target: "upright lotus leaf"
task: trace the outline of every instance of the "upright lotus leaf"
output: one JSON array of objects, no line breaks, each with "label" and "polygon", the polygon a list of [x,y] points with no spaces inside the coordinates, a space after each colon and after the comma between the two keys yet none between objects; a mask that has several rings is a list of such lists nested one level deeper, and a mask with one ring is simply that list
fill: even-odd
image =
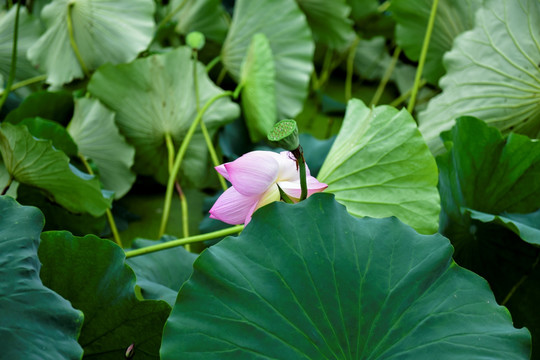
[{"label": "upright lotus leaf", "polygon": [[[458,118],[455,128],[443,134],[444,141],[452,143],[450,151],[437,158],[440,171],[441,198],[446,220],[441,225],[441,231],[446,232],[448,227],[466,223],[463,219],[466,208],[492,215],[499,215],[504,212],[515,213],[529,213],[537,210],[540,206],[540,143],[521,135],[512,133],[505,139],[497,129],[489,127],[480,120],[469,117]],[[540,243],[540,239],[533,239],[532,243]]]},{"label": "upright lotus leaf", "polygon": [[[136,149],[134,170],[139,173],[153,175],[160,181],[165,182],[168,176],[166,134],[170,134],[177,150],[197,113],[193,79],[193,64],[191,58],[191,50],[186,47],[182,47],[168,53],[140,59],[128,64],[102,66],[93,76],[88,87],[89,91],[103,103],[116,112],[116,122],[121,132]],[[238,106],[227,98],[220,98],[204,113],[203,120],[210,132],[214,130],[237,117],[239,113]],[[224,92],[220,88],[213,84],[207,75],[203,64],[197,63],[197,70],[200,104],[202,106],[213,97]],[[191,157],[206,159],[207,150],[199,151],[198,142],[194,142],[186,154],[186,162]],[[206,169],[206,161],[196,160],[197,167]],[[191,176],[192,168],[184,172],[184,176]],[[193,181],[200,181],[200,178],[192,177]]]},{"label": "upright lotus leaf", "polygon": [[84,350],[85,358],[114,359],[122,359],[129,345],[134,344],[136,359],[157,359],[163,326],[171,308],[163,301],[146,300],[142,301],[137,299],[134,290],[136,278],[133,272],[125,263],[124,251],[113,242],[90,235],[83,237],[76,237],[65,231],[43,233],[38,257],[42,263],[41,278],[44,284],[68,299],[75,308],[82,310],[85,317],[80,336],[79,341]]},{"label": "upright lotus leaf", "polygon": [[308,24],[313,32],[314,40],[321,42],[332,48],[342,49],[348,45],[354,38],[355,34],[352,26],[354,22],[348,17],[351,12],[351,7],[347,4],[347,0],[337,0],[333,1],[319,0],[296,0],[301,9],[305,13]]},{"label": "upright lotus leaf", "polygon": [[[139,53],[147,48],[152,39],[155,25],[153,17],[155,9],[154,1],[150,0],[54,0],[43,8],[41,18],[48,29],[33,46],[28,49],[28,57],[33,64],[45,70],[47,74],[47,83],[57,86],[70,82],[74,79],[84,77],[84,70],[80,63],[80,59],[89,71],[95,70],[101,65],[107,63],[115,64],[128,62],[136,58]],[[82,59],[78,58],[70,41],[68,22],[71,17],[73,38]]]},{"label": "upright lotus leaf", "polygon": [[311,74],[313,70],[313,61],[314,43],[304,15],[295,1],[285,0],[264,1],[238,0],[235,4],[233,18],[228,34],[222,49],[222,62],[234,79],[239,80],[241,76],[241,68],[242,62],[245,57],[253,35],[257,33],[262,33],[268,37],[275,63],[276,79],[276,98],[278,119],[293,118],[301,111],[306,98]]},{"label": "upright lotus leaf", "polygon": [[77,341],[83,318],[82,313],[74,309],[69,302],[53,291],[43,285],[39,277],[40,263],[37,254],[41,230],[45,220],[37,208],[22,206],[9,196],[0,196],[0,280],[0,316],[1,320],[0,333],[1,358],[10,359],[47,360],[70,359],[81,359],[82,350]]},{"label": "upright lotus leaf", "polygon": [[6,122],[17,124],[26,118],[40,117],[57,122],[62,125],[67,125],[72,117],[74,108],[73,96],[70,92],[64,91],[53,92],[45,91],[40,91],[31,94],[15,109],[9,113],[5,119]]},{"label": "upright lotus leaf", "polygon": [[276,108],[275,78],[276,76],[274,62],[270,45],[266,36],[262,33],[258,33],[253,36],[245,58],[242,65],[241,84],[243,84],[241,100],[247,127],[252,141],[256,142],[266,137],[269,131],[271,131],[277,119]]},{"label": "upright lotus leaf", "polygon": [[78,152],[77,146],[65,128],[56,122],[39,117],[27,118],[17,124],[26,126],[32,135],[37,138],[51,140],[53,147],[62,151],[69,156],[76,156]]},{"label": "upright lotus leaf", "polygon": [[[451,49],[454,39],[460,34],[473,28],[475,11],[482,6],[483,0],[439,0],[434,25],[430,40],[423,76],[429,83],[437,85],[439,79],[445,72],[442,59],[444,54]],[[420,56],[433,2],[433,0],[396,0],[391,3],[390,10],[397,23],[396,30],[396,42],[411,60],[418,61]]]},{"label": "upright lotus leaf", "polygon": [[135,150],[132,146],[128,144],[120,133],[114,121],[115,114],[104,106],[97,99],[80,98],[75,101],[75,110],[73,118],[68,127],[69,132],[78,145],[80,154],[93,160],[99,171],[99,177],[105,189],[114,191],[116,200],[128,192],[135,180],[135,175],[130,169],[134,162]]},{"label": "upright lotus leaf", "polygon": [[328,194],[316,194],[299,204],[293,205],[275,202],[255,212],[253,219],[240,236],[227,238],[202,253],[194,264],[194,273],[181,289],[172,312],[165,326],[161,354],[163,360],[186,358],[193,359],[405,359],[449,359],[528,359],[530,354],[530,335],[526,329],[514,329],[508,310],[497,305],[486,281],[453,263],[450,242],[440,235],[422,236],[395,218],[386,219],[354,218]]},{"label": "upright lotus leaf", "polygon": [[[161,251],[127,259],[127,263],[134,271],[137,277],[137,285],[140,287],[142,296],[146,299],[165,300],[171,307],[174,306],[177,294],[184,282],[188,279],[192,272],[192,267],[197,255],[186,251],[182,246]],[[166,236],[158,241],[140,239],[136,239],[132,245],[132,249],[138,249],[176,239],[173,237]]]},{"label": "upright lotus leaf", "polygon": [[43,140],[34,138],[26,126],[4,123],[0,124],[0,152],[7,170],[13,178],[19,182],[38,188],[45,192],[49,198],[72,212],[78,213],[85,212],[95,216],[101,216],[111,204],[111,199],[104,196],[100,189],[99,181],[92,176],[81,172],[69,164],[69,158],[61,151],[54,149],[50,140]]},{"label": "upright lotus leaf", "polygon": [[169,5],[169,12],[173,12],[178,9],[180,9],[172,18],[177,21],[176,31],[185,35],[193,31],[197,31],[201,32],[208,38],[220,43],[224,41],[228,28],[228,16],[220,0],[172,0]]},{"label": "upright lotus leaf", "polygon": [[395,216],[421,233],[434,233],[438,230],[439,204],[439,196],[436,185],[438,173],[436,163],[417,128],[413,118],[406,110],[398,110],[388,106],[381,106],[370,109],[359,100],[354,99],[349,102],[342,127],[318,175],[318,180],[328,184],[327,192],[334,193],[338,201],[346,206],[350,214],[357,216],[384,217]]},{"label": "upright lotus leaf", "polygon": [[[41,34],[41,28],[39,20],[28,13],[25,7],[21,7],[19,16],[16,72],[15,79],[24,80],[39,74],[39,71],[33,67],[26,57],[27,50],[37,41]],[[16,6],[12,6],[7,12],[0,11],[0,74],[7,80],[10,71],[13,43]]]},{"label": "upright lotus leaf", "polygon": [[419,114],[420,129],[432,151],[436,153],[442,152],[443,147],[438,134],[453,127],[456,118],[465,115],[474,116],[482,120],[506,133],[513,131],[535,137],[540,134],[540,66],[540,2],[536,0],[486,0],[485,5],[477,12],[475,28],[456,38],[453,49],[443,58],[448,74],[441,79],[440,86],[444,92],[429,102],[427,109]]}]

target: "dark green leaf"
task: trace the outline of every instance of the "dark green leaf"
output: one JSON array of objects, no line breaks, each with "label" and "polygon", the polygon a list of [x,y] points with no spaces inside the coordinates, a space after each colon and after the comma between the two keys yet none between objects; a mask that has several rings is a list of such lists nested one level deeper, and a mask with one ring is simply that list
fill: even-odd
[{"label": "dark green leaf", "polygon": [[157,359],[163,325],[171,309],[165,302],[150,300],[139,301],[134,293],[135,276],[132,270],[125,263],[125,256],[122,249],[110,241],[101,239],[91,235],[76,237],[65,231],[42,233],[42,242],[39,249],[39,258],[43,265],[40,276],[44,284],[68,299],[75,308],[82,310],[85,317],[79,341],[84,350],[85,359],[122,359],[128,347],[134,343],[137,359]]},{"label": "dark green leaf", "polygon": [[193,275],[183,286],[165,327],[161,355],[163,360],[184,358],[195,359],[394,359],[399,358],[424,359],[460,359],[528,359],[530,354],[530,335],[526,329],[515,330],[507,310],[497,305],[487,283],[478,276],[456,265],[452,260],[452,247],[442,235],[422,236],[396,219],[354,218],[328,194],[316,194],[300,204],[273,203],[257,211],[251,222],[240,236],[227,238],[202,253],[195,262]]},{"label": "dark green leaf", "polygon": [[21,125],[25,125],[33,136],[40,139],[46,139],[51,140],[53,146],[57,149],[62,151],[70,157],[77,156],[78,152],[77,146],[66,129],[56,122],[38,117],[33,118],[27,118],[18,123]]},{"label": "dark green leaf", "polygon": [[0,358],[8,359],[47,360],[70,359],[81,359],[82,350],[77,341],[83,318],[82,313],[73,309],[70,303],[48,288],[43,285],[39,277],[40,263],[37,254],[40,234],[45,220],[37,208],[21,206],[9,196],[0,196],[0,317],[1,321],[0,332]]},{"label": "dark green leaf", "polygon": [[73,116],[74,106],[72,94],[64,91],[56,92],[40,91],[30,95],[23,101],[19,107],[8,114],[5,121],[16,124],[26,118],[40,117],[54,121],[66,126]]}]

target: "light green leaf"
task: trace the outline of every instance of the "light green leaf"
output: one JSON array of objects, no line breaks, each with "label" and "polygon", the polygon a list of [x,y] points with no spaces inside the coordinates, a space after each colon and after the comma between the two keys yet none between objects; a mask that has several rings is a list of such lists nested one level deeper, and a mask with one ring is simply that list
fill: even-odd
[{"label": "light green leaf", "polygon": [[228,28],[228,16],[220,0],[172,0],[168,8],[170,12],[181,7],[177,14],[172,19],[177,21],[176,31],[185,35],[193,31],[197,31],[201,32],[207,37],[217,42],[222,43],[225,38]]},{"label": "light green leaf", "polygon": [[349,17],[352,8],[347,4],[347,0],[336,0],[332,1],[322,0],[296,0],[301,9],[305,14],[309,25],[313,33],[314,40],[321,42],[332,48],[343,49],[354,39],[355,34],[352,26],[353,22]]},{"label": "light green leaf", "polygon": [[293,205],[276,202],[259,209],[240,236],[227,238],[203,252],[195,262],[193,275],[182,287],[172,312],[165,326],[161,354],[162,359],[319,359],[435,359],[454,360],[473,359],[528,359],[530,355],[530,333],[525,329],[515,329],[507,310],[497,304],[486,281],[475,274],[460,267],[452,259],[453,250],[447,239],[438,234],[424,237],[394,218],[387,219],[353,218],[329,194],[315,194],[303,202]]},{"label": "light green leaf", "polygon": [[484,6],[477,12],[475,28],[459,36],[455,41],[452,49],[444,58],[447,75],[441,79],[440,85],[443,90],[441,94],[430,101],[427,109],[419,114],[420,129],[430,148],[436,154],[442,152],[443,146],[439,139],[440,133],[451,128],[458,117],[465,115],[474,116],[482,120],[506,133],[513,131],[535,137],[540,134],[540,66],[540,2],[536,0],[487,0]]},{"label": "light green leaf", "polygon": [[39,117],[27,118],[17,124],[26,126],[31,134],[35,137],[41,139],[51,140],[53,146],[57,149],[62,151],[70,157],[72,156],[76,156],[78,151],[77,146],[66,129],[56,122]]},{"label": "light green leaf", "polygon": [[34,138],[29,132],[27,126],[17,126],[4,122],[0,127],[0,149],[6,169],[19,182],[44,190],[51,199],[72,212],[85,212],[95,216],[101,216],[111,204],[111,199],[103,197],[98,180],[89,175],[82,173],[69,164],[69,159],[64,153],[53,148],[50,140],[42,140]]},{"label": "light green leaf", "polygon": [[76,308],[82,310],[85,317],[79,341],[84,350],[85,359],[111,360],[122,359],[128,347],[134,343],[136,359],[158,359],[158,355],[163,325],[169,314],[170,308],[165,302],[150,300],[139,301],[135,294],[135,274],[125,263],[125,255],[123,250],[111,241],[101,239],[91,235],[76,237],[65,231],[43,232],[39,252],[39,258],[43,265],[40,276],[44,284],[66,298]]},{"label": "light green leaf", "polygon": [[[40,74],[40,72],[30,63],[26,57],[27,50],[37,41],[41,34],[41,28],[39,20],[28,14],[26,7],[21,7],[19,17],[16,73],[15,78],[19,80],[24,80]],[[16,10],[16,6],[12,6],[7,12],[0,11],[0,74],[7,80],[10,71],[14,31],[14,27]]]},{"label": "light green leaf", "polygon": [[82,98],[75,101],[75,110],[73,118],[68,127],[69,132],[78,145],[80,154],[93,160],[99,171],[99,177],[105,189],[114,191],[116,199],[120,198],[128,192],[135,180],[135,175],[130,169],[134,161],[135,150],[131,145],[127,144],[124,138],[119,132],[114,121],[115,114],[104,106],[98,100]]},{"label": "light green leaf", "polygon": [[306,98],[310,77],[313,70],[313,60],[314,44],[304,15],[298,7],[295,1],[285,0],[278,0],[261,2],[249,0],[238,0],[235,5],[233,19],[226,39],[222,49],[222,62],[234,79],[239,80],[241,76],[241,65],[245,57],[253,35],[257,33],[263,33],[268,38],[274,58],[276,75],[276,100],[278,115],[278,119],[293,118],[301,111]]},{"label": "light green leaf", "polygon": [[465,209],[464,214],[466,216],[471,216],[471,218],[487,223],[493,223],[501,225],[507,228],[519,236],[524,240],[532,244],[540,245],[540,210],[529,214],[510,214],[504,213],[501,215],[496,215],[488,214],[470,209]]},{"label": "light green leaf", "polygon": [[131,61],[150,44],[155,26],[153,16],[155,9],[154,1],[150,0],[55,0],[43,8],[41,17],[47,27],[47,31],[40,38],[28,51],[28,57],[34,65],[38,66],[47,72],[47,83],[58,86],[84,76],[83,70],[69,40],[67,20],[69,11],[72,19],[74,39],[84,63],[89,71],[95,70],[101,65],[107,63],[117,64]]},{"label": "light green leaf", "polygon": [[[442,60],[445,53],[451,49],[454,39],[463,32],[473,28],[474,24],[474,16],[477,9],[481,7],[483,0],[439,0],[434,25],[426,58],[423,75],[428,82],[436,85],[445,72]],[[390,10],[397,23],[396,30],[396,41],[403,49],[408,58],[415,61],[419,60],[422,47],[432,6],[434,0],[396,0],[391,3]]]},{"label": "light green leaf", "polygon": [[82,313],[74,309],[69,302],[53,291],[43,285],[39,277],[40,265],[37,252],[40,241],[40,235],[44,222],[43,216],[37,208],[21,206],[9,196],[0,196],[0,277],[1,281],[0,288],[0,340],[1,358],[8,359],[46,360],[71,359],[81,359],[82,350],[77,341],[83,318]]},{"label": "light green leaf", "polygon": [[23,102],[15,109],[8,114],[5,121],[10,123],[17,124],[26,118],[40,117],[45,119],[52,120],[63,125],[67,125],[73,114],[73,97],[71,93],[66,91],[53,92],[45,91],[39,91],[32,94],[25,98]]},{"label": "light green leaf", "polygon": [[360,100],[354,99],[349,102],[342,127],[318,175],[318,180],[328,184],[327,191],[335,194],[338,201],[346,206],[351,214],[357,216],[384,217],[395,216],[421,233],[433,233],[437,231],[440,207],[438,191],[436,187],[438,173],[435,161],[417,128],[413,118],[404,110],[400,111],[388,106],[380,106],[370,110]]},{"label": "light green leaf", "polygon": [[[129,64],[103,66],[93,76],[88,87],[89,91],[103,103],[116,112],[116,123],[124,136],[136,148],[135,171],[141,174],[153,175],[160,181],[165,182],[168,177],[167,150],[165,139],[166,134],[170,134],[177,150],[196,115],[196,104],[193,80],[193,63],[191,59],[191,50],[184,46],[168,53],[137,60]],[[239,113],[239,107],[228,98],[223,98],[216,101],[203,116],[203,120],[210,132],[214,130],[237,117]],[[200,159],[207,159],[207,152],[204,142],[193,140],[186,154],[185,164],[182,168],[183,176],[187,176],[194,182],[200,182],[201,167],[204,173],[208,163]],[[220,88],[213,84],[207,75],[204,66],[198,62],[197,68],[200,103],[202,106],[213,97],[224,92]],[[186,165],[194,157],[196,167],[191,168]],[[198,139],[203,140],[199,131]]]},{"label": "light green leaf", "polygon": [[258,33],[253,36],[252,40],[242,66],[241,81],[243,85],[241,100],[247,127],[252,141],[255,142],[265,138],[272,128],[276,121],[277,117],[276,110],[275,87],[275,70],[274,61],[271,48],[267,38],[264,34]]}]

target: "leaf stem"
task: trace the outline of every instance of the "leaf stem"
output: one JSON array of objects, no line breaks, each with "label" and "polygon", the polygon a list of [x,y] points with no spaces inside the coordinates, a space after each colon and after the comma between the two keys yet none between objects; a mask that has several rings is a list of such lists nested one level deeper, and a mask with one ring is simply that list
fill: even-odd
[{"label": "leaf stem", "polygon": [[17,46],[18,48],[18,37],[19,17],[21,4],[21,0],[17,4],[15,19],[14,28],[13,43],[11,57],[11,62],[9,76],[6,85],[5,89],[0,100],[0,109],[2,108],[8,96],[16,74],[17,55],[18,51]]},{"label": "leaf stem", "polygon": [[12,175],[10,173],[8,181],[1,194],[0,195],[2,196],[6,194],[10,187],[14,179]]},{"label": "leaf stem", "polygon": [[157,29],[161,28],[169,22],[180,10],[184,7],[188,0],[184,0],[174,9],[163,18],[160,22],[157,27]]},{"label": "leaf stem", "polygon": [[437,10],[438,4],[438,0],[433,0],[430,16],[427,27],[421,52],[418,66],[413,87],[410,101],[407,110],[411,115],[414,109],[417,95],[422,74],[424,65],[426,60],[427,52],[429,47],[430,39],[432,33]]},{"label": "leaf stem", "polygon": [[[120,235],[119,234],[114,218],[110,209],[106,209],[106,216],[113,235],[113,238],[117,245],[121,247],[123,247]],[[86,170],[90,175],[94,175],[94,173],[92,169],[86,159],[84,155],[80,154],[78,156],[79,158],[83,164]]]},{"label": "leaf stem", "polygon": [[[16,83],[11,86],[9,90],[10,92],[29,85],[40,82],[45,81],[47,77],[47,75],[39,75],[34,77],[33,77]],[[3,90],[5,91],[0,92],[0,95],[4,95],[2,94],[7,90]]]},{"label": "leaf stem", "polygon": [[401,52],[401,49],[398,45],[394,51],[392,59],[390,64],[386,70],[384,75],[370,103],[370,106],[376,106],[387,84],[390,79],[393,72],[397,63],[397,61]]},{"label": "leaf stem", "polygon": [[173,165],[172,171],[169,175],[164,203],[164,206],[161,224],[158,238],[161,238],[165,232],[168,220],[172,198],[172,194],[175,180],[178,174],[184,156],[187,150],[189,144],[203,115],[214,102],[221,98],[232,95],[232,91],[225,91],[215,96],[209,100],[207,102],[197,114],[197,115],[190,127],[179,149]]},{"label": "leaf stem", "polygon": [[71,2],[68,6],[67,17],[67,25],[70,43],[77,59],[86,77],[89,77],[90,75],[89,71],[80,53],[74,37],[74,33],[72,20],[71,11],[75,3]]},{"label": "leaf stem", "polygon": [[[411,86],[411,88],[397,98],[389,104],[389,105],[393,107],[397,107],[399,105],[408,98],[411,94],[413,88]],[[419,85],[419,89],[421,89],[426,83],[427,82],[423,79],[422,79]]]},{"label": "leaf stem", "polygon": [[355,36],[355,38],[350,48],[347,60],[347,69],[345,87],[345,101],[348,102],[352,97],[352,81],[354,66],[354,60],[356,53],[356,49],[358,44],[360,40],[359,36]]},{"label": "leaf stem", "polygon": [[213,68],[216,65],[221,61],[221,55],[218,55],[206,65],[206,72],[209,73]]},{"label": "leaf stem", "polygon": [[137,256],[143,255],[184,245],[199,242],[210,240],[221,237],[235,234],[239,233],[244,229],[244,225],[238,225],[236,226],[208,233],[175,240],[171,241],[126,252],[126,258],[129,258]]},{"label": "leaf stem", "polygon": [[301,146],[299,146],[296,150],[292,151],[292,152],[295,157],[297,161],[297,165],[299,169],[300,176],[301,194],[300,201],[306,200],[307,196],[307,188],[306,169],[305,160],[303,155],[303,151]]},{"label": "leaf stem", "polygon": [[276,184],[278,188],[280,195],[281,200],[282,200],[286,203],[290,204],[294,204],[294,203],[290,198],[282,189],[278,184]]}]

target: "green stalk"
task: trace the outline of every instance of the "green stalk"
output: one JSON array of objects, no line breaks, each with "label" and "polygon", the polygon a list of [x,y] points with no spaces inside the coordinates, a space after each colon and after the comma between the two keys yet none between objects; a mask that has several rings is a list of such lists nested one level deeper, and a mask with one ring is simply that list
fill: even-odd
[{"label": "green stalk", "polygon": [[397,63],[397,61],[401,52],[401,48],[398,46],[395,50],[390,64],[386,70],[384,75],[370,103],[370,107],[372,106],[376,106],[393,72]]},{"label": "green stalk", "polygon": [[[122,243],[114,218],[110,209],[106,209],[106,216],[113,235],[114,240],[119,247],[123,247]],[[82,154],[77,155],[85,167],[86,171],[91,175],[95,175],[92,169],[86,159]]]},{"label": "green stalk", "polygon": [[210,99],[197,114],[196,118],[191,125],[179,149],[173,165],[172,171],[169,175],[164,203],[164,206],[161,224],[158,238],[161,238],[165,232],[170,212],[174,183],[180,169],[181,164],[187,150],[187,148],[203,115],[214,102],[221,98],[232,95],[232,91],[226,91],[219,94]]},{"label": "green stalk", "polygon": [[83,59],[80,53],[74,37],[73,25],[72,22],[71,11],[75,3],[69,3],[68,7],[67,16],[67,25],[70,43],[77,59],[85,75],[85,76],[89,77],[90,75],[89,71],[85,64]]},{"label": "green stalk", "polygon": [[280,194],[280,198],[286,203],[290,204],[294,204],[294,203],[286,193],[282,190],[280,186],[276,184],[278,188]]},{"label": "green stalk", "polygon": [[221,57],[222,56],[218,55],[211,61],[206,65],[206,72],[209,73],[213,68],[216,65],[221,61]]},{"label": "green stalk", "polygon": [[299,169],[300,180],[301,190],[301,194],[300,201],[306,200],[307,196],[307,188],[306,169],[305,160],[303,155],[303,151],[300,145],[296,150],[292,151],[292,153],[295,157],[297,161],[297,165]]},{"label": "green stalk", "polygon": [[244,229],[244,225],[239,225],[229,228],[220,230],[213,232],[189,237],[175,240],[151,246],[146,247],[139,249],[126,252],[126,258],[130,258],[133,257],[147,254],[183,245],[206,241],[221,237],[235,234],[239,233]]},{"label": "green stalk", "polygon": [[323,62],[323,66],[321,70],[321,75],[320,73],[318,84],[318,88],[313,90],[317,90],[323,87],[326,82],[330,76],[331,72],[331,66],[332,62],[333,52],[332,50],[327,49]]},{"label": "green stalk", "polygon": [[426,32],[416,74],[410,101],[407,110],[411,115],[414,109],[417,95],[422,74],[427,54],[427,51],[429,47],[430,39],[432,33],[437,10],[438,4],[438,0],[433,0],[433,2]]},{"label": "green stalk", "polygon": [[[389,104],[389,105],[393,107],[397,107],[399,105],[404,101],[411,95],[413,87],[408,90],[397,98]],[[426,82],[423,78],[420,83],[419,88],[420,90],[426,83]]]},{"label": "green stalk", "polygon": [[[179,195],[179,199],[181,204],[183,237],[189,237],[188,215],[189,217],[187,200],[180,186],[179,182],[175,179],[175,186]],[[165,137],[168,153],[168,170],[170,175],[173,168],[174,160],[174,146],[171,135],[166,132]]]},{"label": "green stalk", "polygon": [[347,69],[345,87],[345,101],[348,102],[352,97],[352,81],[354,66],[354,60],[357,46],[360,40],[359,36],[355,36],[355,38],[352,44],[348,55],[347,62]]},{"label": "green stalk", "polygon": [[184,0],[183,2],[178,5],[175,9],[168,14],[167,15],[166,17],[161,20],[157,27],[157,29],[161,28],[169,22],[180,10],[184,7],[188,0]]},{"label": "green stalk", "polygon": [[[29,85],[40,82],[45,81],[47,77],[47,75],[38,75],[38,76],[27,79],[16,83],[11,86],[9,90],[10,92]],[[5,90],[1,92],[0,91],[0,95],[3,95],[6,90]]]},{"label": "green stalk", "polygon": [[16,71],[17,55],[19,18],[21,2],[20,0],[17,4],[15,19],[13,44],[11,58],[11,62],[10,71],[7,83],[1,99],[0,100],[0,109],[2,108],[8,96],[15,77]]}]

